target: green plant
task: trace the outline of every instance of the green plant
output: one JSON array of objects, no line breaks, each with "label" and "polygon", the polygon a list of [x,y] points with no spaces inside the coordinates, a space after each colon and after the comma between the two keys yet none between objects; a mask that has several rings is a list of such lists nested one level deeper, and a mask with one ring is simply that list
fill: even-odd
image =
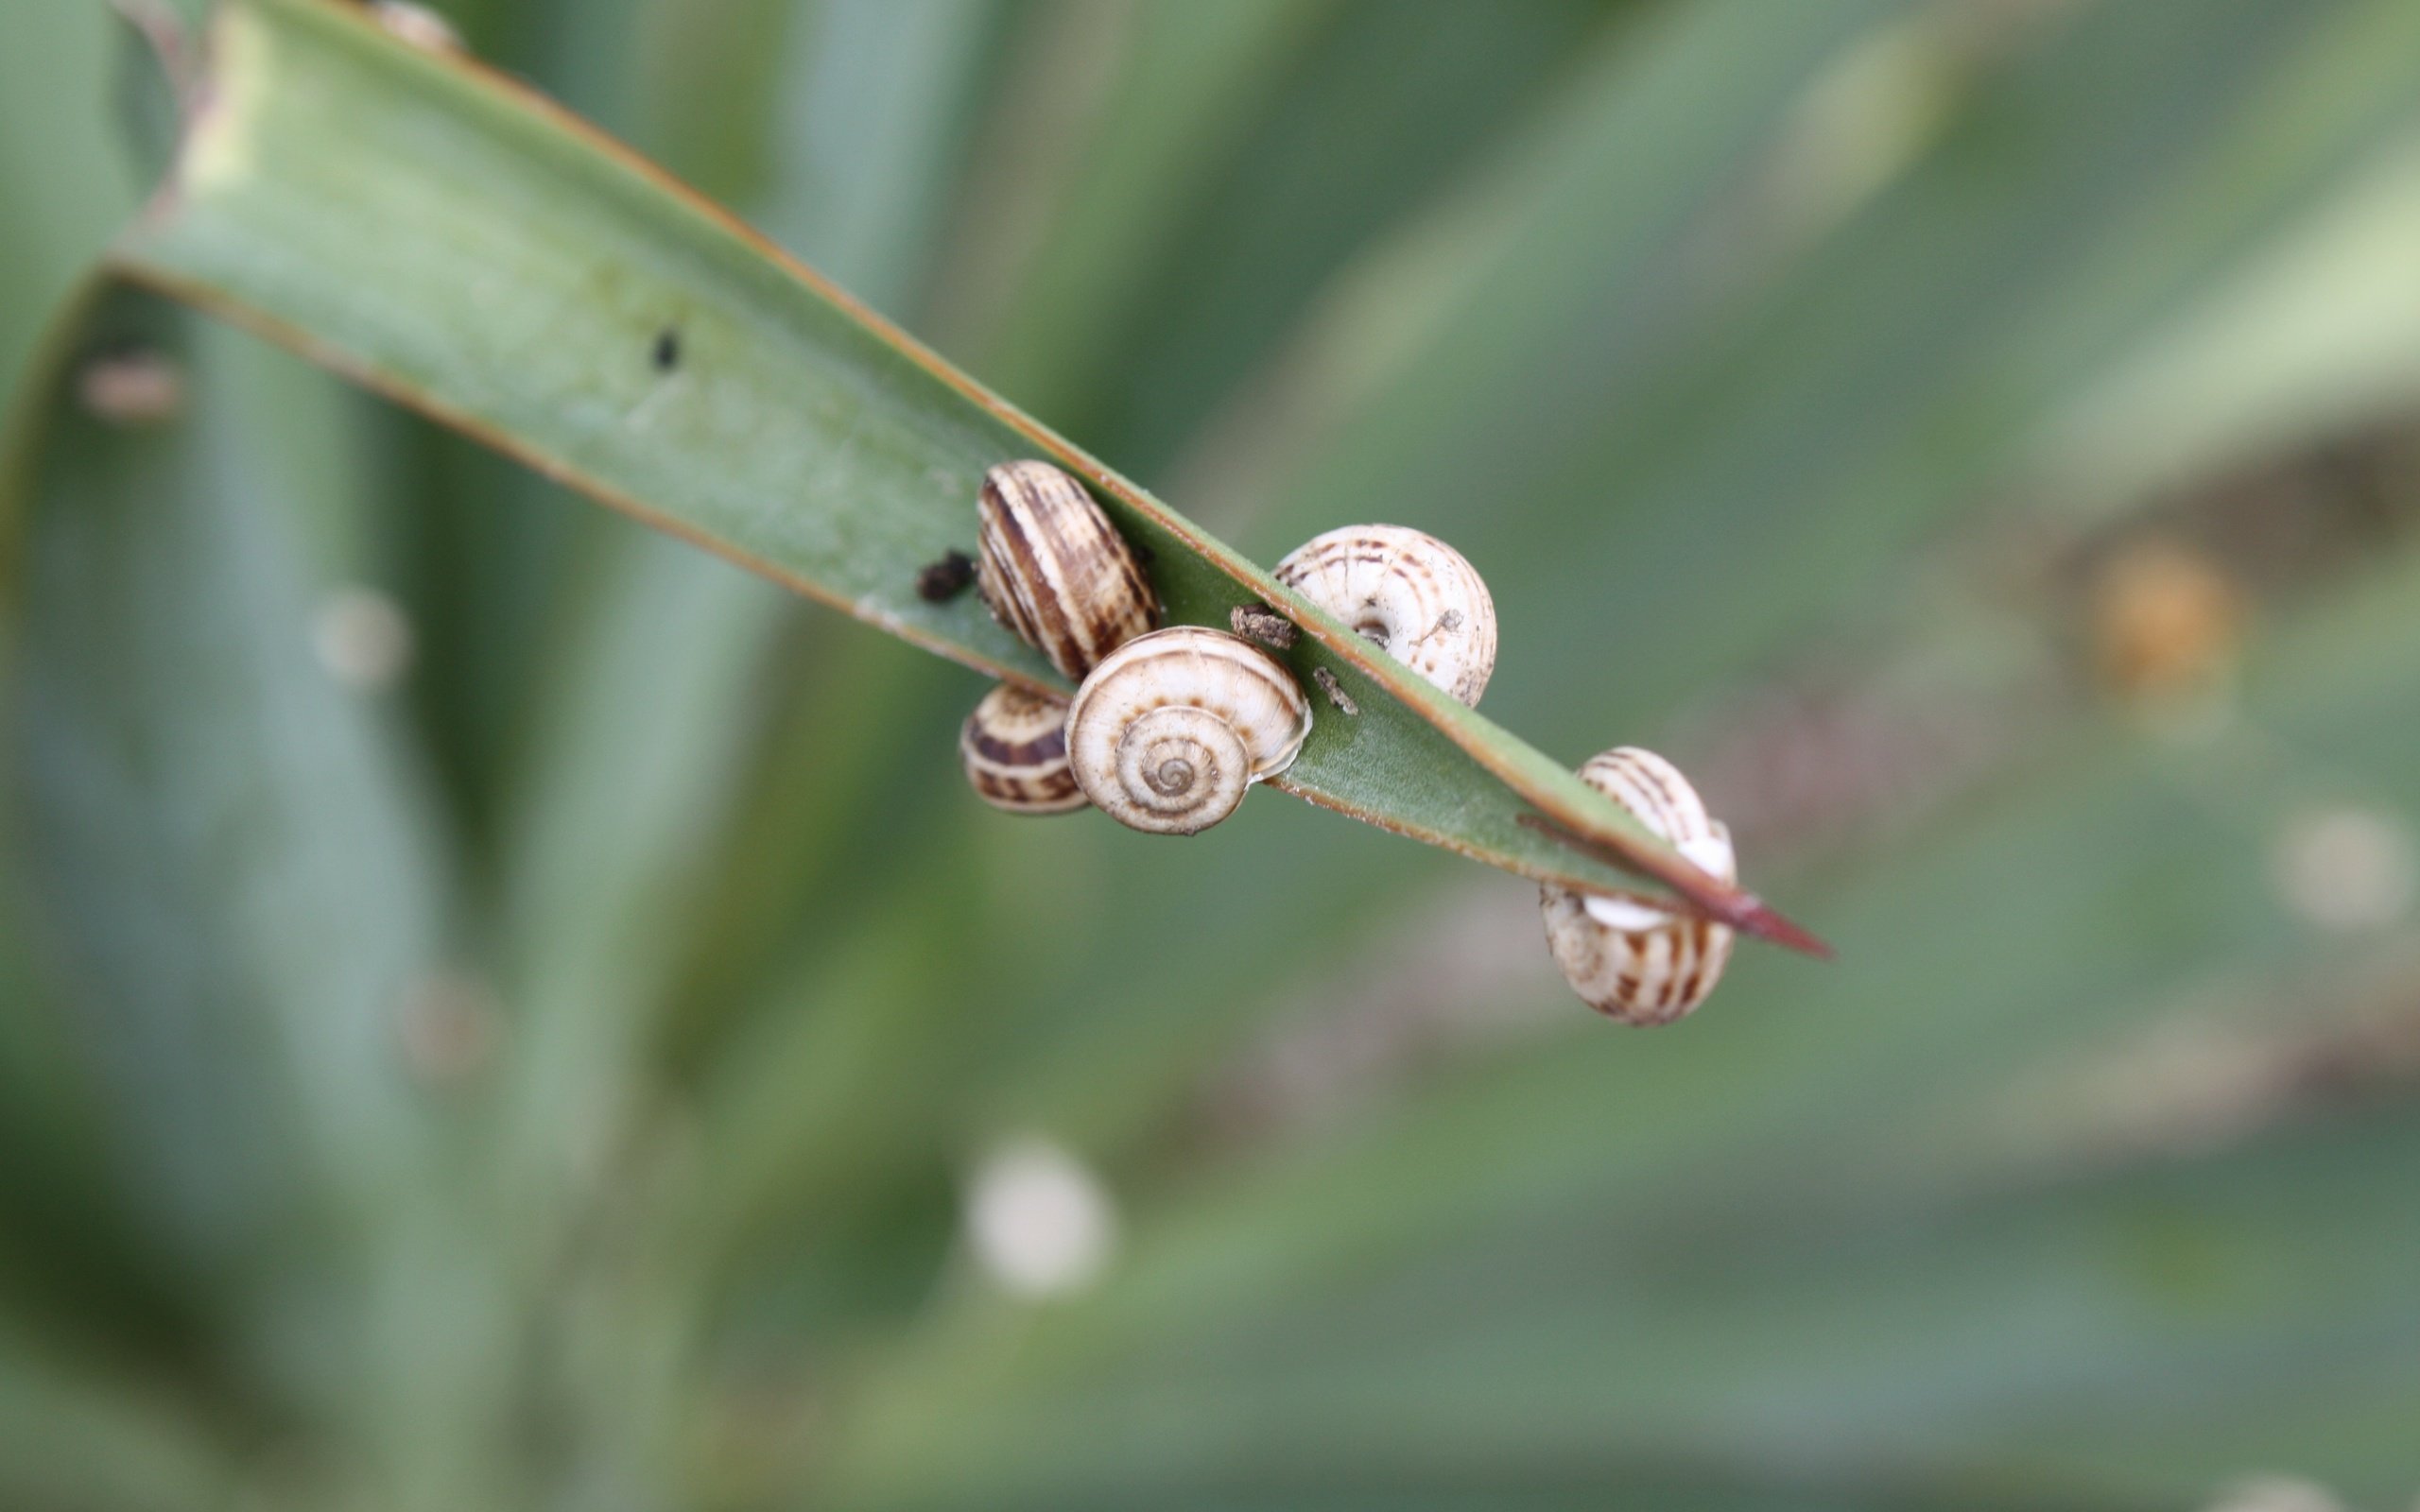
[{"label": "green plant", "polygon": [[[1453,539],[1497,586],[1507,651],[1488,705],[1549,760],[1330,633],[1302,654],[1348,679],[1365,714],[1315,731],[1303,793],[1528,874],[1617,875],[1518,822],[1527,799],[1657,864],[1563,768],[1617,737],[1674,747],[1742,819],[1745,863],[1842,944],[1829,969],[1758,951],[1685,1029],[1616,1038],[1551,980],[1527,885],[1288,804],[1259,803],[1189,845],[981,813],[952,771],[951,730],[981,681],[594,510],[473,447],[123,283],[92,289],[14,410],[8,617],[11,889],[0,913],[0,1486],[65,1505],[2171,1505],[2264,1469],[2315,1475],[2380,1505],[2413,1489],[2407,927],[2390,906],[2409,813],[2412,613],[2391,421],[2408,406],[2419,23],[2402,4],[2001,5],[931,4],[497,0],[452,9],[477,51],[510,60],[1250,553],[1236,557],[1114,479],[1107,497],[1194,622],[1275,589],[1250,565],[1332,524],[1398,518]],[[983,670],[1053,679],[971,605],[917,601],[914,567],[971,534],[972,476],[1004,455],[1057,450],[562,120],[324,5],[249,0],[224,10],[182,166],[138,215],[105,147],[0,157],[9,222],[45,229],[0,325],[9,360],[121,210],[108,269],[284,335],[346,371]],[[1038,1306],[990,1285],[961,1238],[960,1196],[984,1151],[1033,1132],[1080,1154],[1117,1194],[1123,1239],[1097,1286]],[[97,118],[102,19],[40,11],[8,49],[9,118]],[[182,397],[160,421],[93,399],[94,358],[164,353]],[[2348,834],[2372,906],[2331,914],[2272,875],[2341,879]],[[2155,528],[2203,565],[2161,575],[2127,549]],[[2242,522],[2299,521],[2294,551]]]}]

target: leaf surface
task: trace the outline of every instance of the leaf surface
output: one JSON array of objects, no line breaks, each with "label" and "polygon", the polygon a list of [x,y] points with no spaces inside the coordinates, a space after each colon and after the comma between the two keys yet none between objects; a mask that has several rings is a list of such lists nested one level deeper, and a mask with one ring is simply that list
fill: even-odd
[{"label": "leaf surface", "polygon": [[[476,68],[411,49],[352,13],[310,0],[245,0],[222,9],[210,36],[212,84],[171,179],[113,254],[126,275],[242,320],[595,496],[935,651],[994,675],[1047,685],[1059,680],[970,596],[934,606],[914,593],[916,568],[972,539],[972,501],[984,468],[1015,455],[1048,456],[1088,480],[1127,536],[1149,552],[1170,622],[1223,625],[1230,608],[1257,599],[1283,605],[1307,630],[1290,660],[1299,677],[1327,669],[1361,707],[1357,718],[1322,706],[1305,751],[1277,785],[1330,809],[1533,878],[1604,891],[1634,889],[1640,875],[1747,929],[1808,949],[1819,945],[1754,898],[1701,873],[1558,764],[1421,681],[1184,519],[957,372],[855,301],[555,108]],[[1563,844],[1523,822],[1541,816],[1589,843]]]}]

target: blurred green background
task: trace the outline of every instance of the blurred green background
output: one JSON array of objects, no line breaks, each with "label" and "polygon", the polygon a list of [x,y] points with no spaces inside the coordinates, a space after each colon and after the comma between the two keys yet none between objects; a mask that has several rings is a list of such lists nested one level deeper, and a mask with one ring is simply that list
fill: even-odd
[{"label": "blurred green background", "polygon": [[[2420,1462],[2420,7],[2384,0],[464,0],[442,8],[472,48],[631,141],[1260,561],[1335,524],[1396,521],[1443,535],[1488,576],[1504,620],[1489,713],[1564,760],[1635,742],[1677,759],[1737,832],[1746,881],[1838,944],[1829,967],[1749,944],[1697,1018],[1654,1033],[1599,1022],[1553,976],[1528,885],[1268,797],[1190,844],[985,811],[957,778],[952,736],[980,680],[631,524],[233,333],[204,328],[176,356],[188,440],[162,448],[100,399],[76,428],[93,504],[9,522],[0,907],[0,1505],[34,1508],[2150,1508],[2411,1506]],[[132,59],[98,3],[37,0],[0,12],[0,383],[24,397],[40,333],[144,183],[115,125]]]}]

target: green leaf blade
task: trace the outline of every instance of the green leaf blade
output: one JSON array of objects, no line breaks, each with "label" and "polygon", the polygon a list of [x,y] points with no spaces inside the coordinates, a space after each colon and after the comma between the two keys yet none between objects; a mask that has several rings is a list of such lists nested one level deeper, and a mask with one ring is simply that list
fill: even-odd
[{"label": "green leaf blade", "polygon": [[[970,597],[932,605],[915,594],[914,568],[972,539],[974,494],[984,468],[1015,455],[1049,456],[1092,483],[1128,536],[1148,550],[1172,622],[1223,624],[1230,607],[1260,598],[1288,607],[1308,630],[1293,667],[1335,672],[1362,707],[1350,724],[1328,710],[1283,787],[1312,801],[1529,877],[1601,891],[1633,889],[1636,873],[1745,928],[1807,949],[1814,942],[1751,897],[1702,874],[1565,769],[1432,689],[1200,530],[951,368],[847,295],[555,107],[481,71],[407,48],[348,12],[302,0],[254,0],[224,9],[212,35],[214,83],[170,182],[114,253],[124,274],[251,325],[594,496],[902,637],[992,675],[1047,685],[1058,680]],[[1575,848],[1522,823],[1534,810],[1588,843]]]}]

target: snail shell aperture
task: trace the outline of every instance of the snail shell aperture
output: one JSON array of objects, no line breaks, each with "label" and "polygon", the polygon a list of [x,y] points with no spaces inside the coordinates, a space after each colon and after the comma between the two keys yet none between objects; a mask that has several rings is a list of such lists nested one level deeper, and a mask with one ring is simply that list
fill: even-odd
[{"label": "snail shell aperture", "polygon": [[1022,815],[1061,814],[1082,808],[1087,802],[1072,773],[1064,739],[1068,699],[1006,683],[992,688],[963,723],[959,740],[962,764],[970,784],[984,801],[1005,812]]},{"label": "snail shell aperture", "polygon": [[1496,645],[1496,621],[1491,595],[1470,562],[1444,542],[1417,530],[1392,525],[1354,525],[1325,532],[1288,555],[1274,567],[1272,575],[1463,704],[1476,707],[1491,675]]},{"label": "snail shell aperture", "polygon": [[1312,724],[1308,702],[1288,670],[1266,653],[1233,634],[1201,627],[1177,627],[1140,636],[1112,652],[1083,681],[1069,712],[1066,739],[1076,779],[1089,800],[1130,827],[1163,833],[1197,833],[1234,813],[1250,784],[1282,773],[1299,752]]},{"label": "snail shell aperture", "polygon": [[1113,649],[1158,624],[1161,608],[1135,554],[1080,483],[1061,469],[1036,459],[997,464],[986,472],[979,497],[978,592],[996,619],[1045,654],[1063,675],[1080,680]]},{"label": "snail shell aperture", "polygon": [[[1547,885],[1541,889],[1541,903],[1550,953],[1568,982],[1582,999],[1610,1017],[1634,1025],[1666,1024],[1687,1015],[1712,991],[1727,963],[1735,938],[1731,927],[1692,915],[1678,914],[1631,900],[1595,896]],[[1727,829],[1712,819],[1693,787],[1669,761],[1640,747],[1617,747],[1589,759],[1578,774],[1705,871],[1729,884],[1737,879],[1736,859]]]}]

